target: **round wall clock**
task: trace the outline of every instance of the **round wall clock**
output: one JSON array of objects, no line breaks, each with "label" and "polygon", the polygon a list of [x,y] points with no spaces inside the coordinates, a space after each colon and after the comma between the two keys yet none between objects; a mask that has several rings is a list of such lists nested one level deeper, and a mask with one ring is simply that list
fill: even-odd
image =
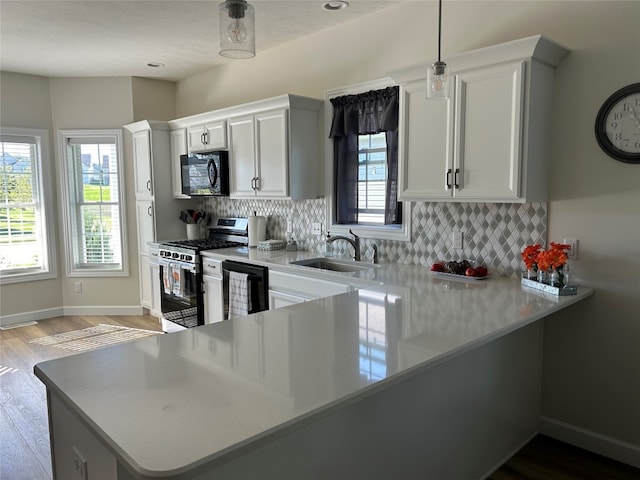
[{"label": "round wall clock", "polygon": [[622,88],[611,95],[602,105],[597,115],[595,125],[595,133],[597,141],[603,151],[616,160],[628,163],[640,163],[640,83],[635,83]]}]

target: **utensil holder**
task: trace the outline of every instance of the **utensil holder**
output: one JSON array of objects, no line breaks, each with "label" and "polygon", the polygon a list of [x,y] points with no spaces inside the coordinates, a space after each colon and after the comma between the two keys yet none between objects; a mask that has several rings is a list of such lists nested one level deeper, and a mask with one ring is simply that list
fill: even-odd
[{"label": "utensil holder", "polygon": [[196,240],[201,238],[201,232],[200,225],[198,224],[186,224],[187,239],[192,240]]}]

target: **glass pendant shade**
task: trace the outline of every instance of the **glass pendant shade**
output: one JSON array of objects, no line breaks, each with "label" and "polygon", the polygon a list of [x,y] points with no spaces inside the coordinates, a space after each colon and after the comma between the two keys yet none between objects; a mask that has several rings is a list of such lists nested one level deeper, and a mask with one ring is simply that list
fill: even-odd
[{"label": "glass pendant shade", "polygon": [[444,62],[439,61],[432,64],[432,65],[428,72],[427,83],[427,99],[448,99],[450,95],[449,93],[451,80],[450,81],[449,68]]},{"label": "glass pendant shade", "polygon": [[220,42],[220,47],[219,54],[224,57],[240,59],[247,58],[251,58],[255,56],[255,23],[254,8],[245,0],[227,0],[219,6]]}]

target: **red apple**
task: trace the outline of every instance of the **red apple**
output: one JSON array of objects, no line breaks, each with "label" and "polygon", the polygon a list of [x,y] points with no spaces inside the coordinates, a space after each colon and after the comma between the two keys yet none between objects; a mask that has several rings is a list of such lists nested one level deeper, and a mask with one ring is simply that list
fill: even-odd
[{"label": "red apple", "polygon": [[438,272],[444,272],[445,269],[443,264],[439,262],[437,262],[431,265],[431,271]]},{"label": "red apple", "polygon": [[469,277],[473,277],[477,276],[477,272],[475,268],[471,267],[470,267],[465,270],[465,275]]},{"label": "red apple", "polygon": [[484,277],[488,275],[488,269],[484,266],[480,266],[475,268],[477,277]]}]

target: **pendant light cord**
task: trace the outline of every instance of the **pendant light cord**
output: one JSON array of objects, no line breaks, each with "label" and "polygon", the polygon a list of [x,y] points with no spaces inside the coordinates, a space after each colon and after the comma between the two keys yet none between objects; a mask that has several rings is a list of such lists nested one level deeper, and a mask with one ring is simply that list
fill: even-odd
[{"label": "pendant light cord", "polygon": [[441,60],[441,27],[442,7],[442,0],[439,0],[439,11],[438,32],[438,62],[442,61]]}]

